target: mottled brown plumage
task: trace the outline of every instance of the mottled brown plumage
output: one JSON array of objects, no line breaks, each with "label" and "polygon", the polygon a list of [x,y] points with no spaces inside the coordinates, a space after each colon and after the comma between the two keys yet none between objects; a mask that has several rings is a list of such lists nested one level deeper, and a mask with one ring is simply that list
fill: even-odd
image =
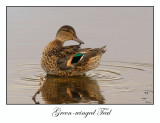
[{"label": "mottled brown plumage", "polygon": [[[41,60],[41,65],[44,71],[48,74],[56,75],[61,76],[71,76],[84,75],[84,73],[88,71],[97,67],[100,61],[102,55],[105,51],[105,46],[101,48],[97,48],[93,49],[89,48],[84,49],[80,49],[80,45],[84,43],[76,36],[76,33],[72,26],[64,25],[66,26],[62,26],[58,31],[56,35],[56,39],[50,42],[44,49]],[[77,43],[81,43],[79,45],[63,46],[64,42],[68,40],[73,40],[79,42]]]}]

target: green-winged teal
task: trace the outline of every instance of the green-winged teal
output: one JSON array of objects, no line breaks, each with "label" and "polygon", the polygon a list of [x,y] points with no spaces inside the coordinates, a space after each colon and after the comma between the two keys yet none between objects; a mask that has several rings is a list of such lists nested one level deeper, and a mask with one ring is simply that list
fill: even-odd
[{"label": "green-winged teal", "polygon": [[[79,39],[76,35],[76,33],[72,26],[65,25],[60,28],[57,33],[56,36],[55,40],[54,40],[47,44],[43,51],[41,61],[41,65],[44,71],[48,74],[56,75],[61,76],[73,76],[84,75],[85,73],[86,72],[97,67],[98,66],[102,55],[105,51],[105,47],[107,46],[103,46],[102,48],[93,48],[95,49],[89,48],[82,49],[81,50],[80,45],[85,43]],[[79,42],[77,43],[81,43],[79,45],[63,46],[64,42],[69,40],[73,40]]]}]

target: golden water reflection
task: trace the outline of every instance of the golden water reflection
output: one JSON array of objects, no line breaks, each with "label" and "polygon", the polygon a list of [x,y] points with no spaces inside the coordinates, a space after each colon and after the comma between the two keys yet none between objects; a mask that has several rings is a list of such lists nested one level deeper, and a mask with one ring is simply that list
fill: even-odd
[{"label": "golden water reflection", "polygon": [[[46,104],[68,104],[72,103],[89,104],[102,104],[104,103],[104,99],[102,95],[101,94],[99,86],[96,81],[96,80],[86,76],[70,77],[65,77],[67,78],[62,77],[47,75],[46,76],[41,78],[41,85],[39,89],[39,90],[41,93],[43,99]],[[37,103],[35,98],[34,100],[36,104]]]}]

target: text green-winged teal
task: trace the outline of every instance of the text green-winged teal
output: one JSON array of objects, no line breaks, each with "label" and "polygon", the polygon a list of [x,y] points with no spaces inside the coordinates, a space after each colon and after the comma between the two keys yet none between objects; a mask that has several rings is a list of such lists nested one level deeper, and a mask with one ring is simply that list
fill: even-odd
[{"label": "text green-winged teal", "polygon": [[[93,48],[95,49],[89,48],[82,49],[81,50],[80,45],[85,43],[84,42],[77,38],[75,30],[71,26],[65,25],[60,28],[57,33],[56,36],[55,40],[54,40],[47,44],[43,51],[41,61],[41,65],[44,71],[48,74],[56,75],[61,76],[73,76],[84,75],[85,73],[86,72],[97,67],[98,66],[102,55],[105,51],[105,47],[107,46],[103,46],[102,48]],[[64,42],[68,40],[73,40],[79,42],[77,43],[81,43],[79,45],[63,46]]]}]

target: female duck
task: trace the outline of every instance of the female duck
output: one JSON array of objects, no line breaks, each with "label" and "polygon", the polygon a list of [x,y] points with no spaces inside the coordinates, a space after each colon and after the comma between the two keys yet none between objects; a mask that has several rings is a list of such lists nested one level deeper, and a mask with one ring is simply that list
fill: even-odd
[{"label": "female duck", "polygon": [[[41,65],[44,71],[48,74],[56,75],[61,76],[73,76],[84,75],[85,73],[86,72],[97,67],[98,66],[102,55],[105,51],[105,46],[101,48],[97,48],[93,49],[90,48],[80,49],[80,45],[83,44],[85,43],[79,39],[78,38],[75,31],[72,26],[65,25],[60,28],[57,33],[56,36],[55,40],[51,41],[44,49],[42,55],[41,61]],[[79,45],[63,46],[64,42],[68,40],[73,40],[78,42],[80,44]]]}]

